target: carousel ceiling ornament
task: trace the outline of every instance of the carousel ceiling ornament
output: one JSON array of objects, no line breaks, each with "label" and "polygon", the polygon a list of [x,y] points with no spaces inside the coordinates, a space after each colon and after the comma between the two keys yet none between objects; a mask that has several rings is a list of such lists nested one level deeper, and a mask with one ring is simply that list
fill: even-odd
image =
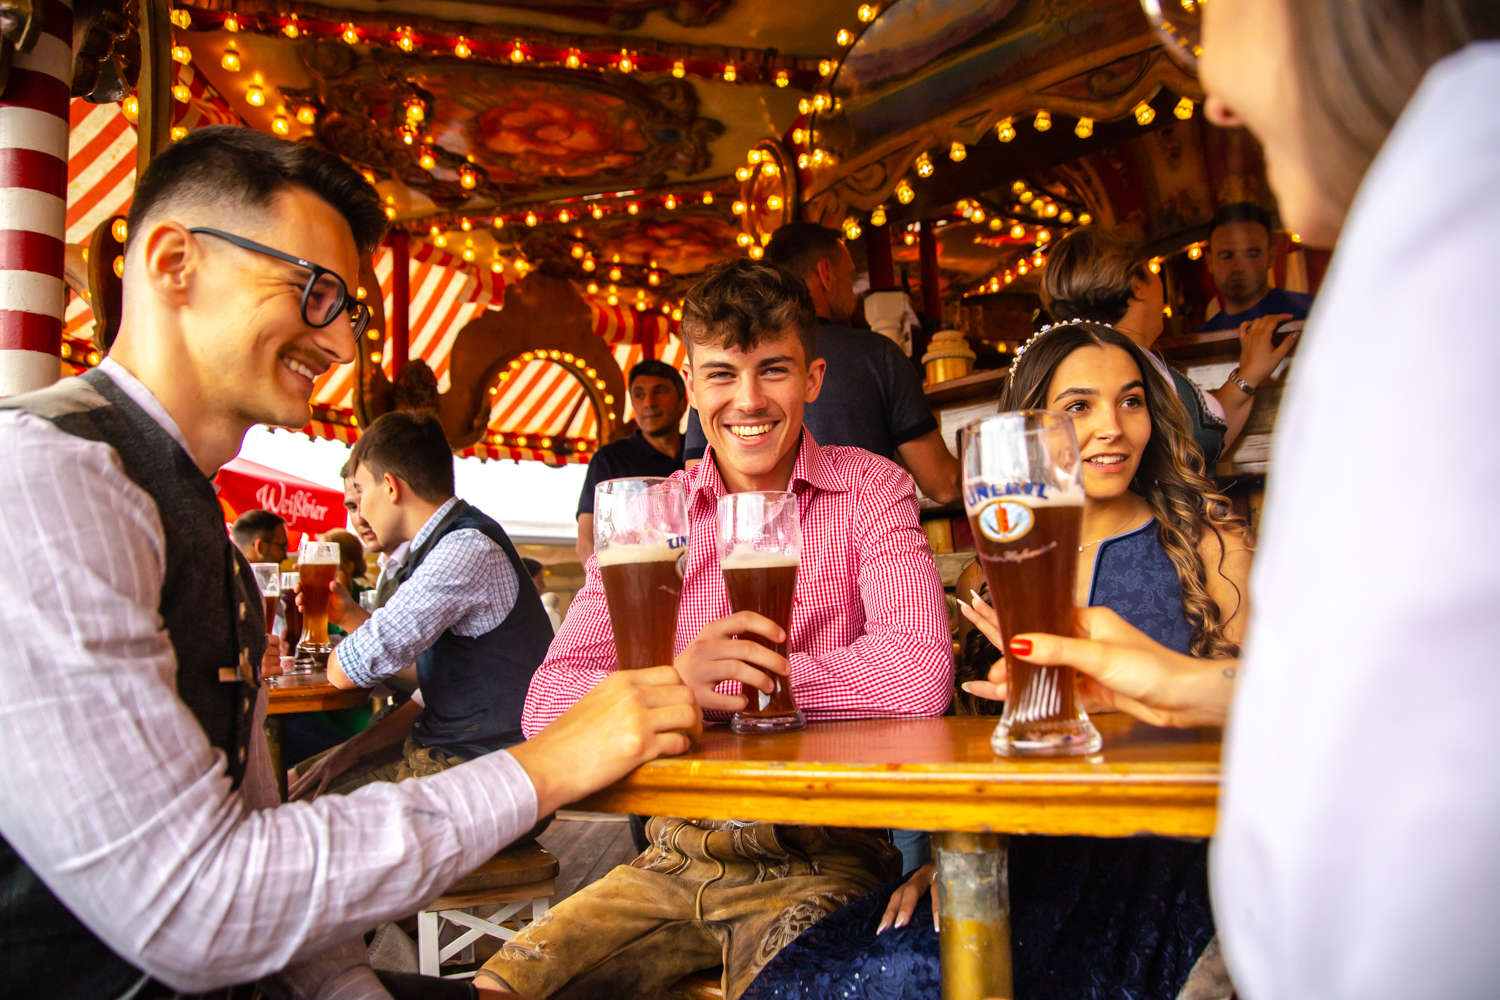
[{"label": "carousel ceiling ornament", "polygon": [[1198,59],[1201,53],[1201,11],[1207,0],[1141,0],[1141,6],[1153,29],[1161,39],[1168,54],[1188,72],[1196,76],[1198,71]]},{"label": "carousel ceiling ornament", "polygon": [[761,140],[747,155],[747,164],[737,171],[741,184],[737,205],[742,230],[739,239],[751,257],[758,259],[775,230],[795,220],[798,207],[799,192],[797,171],[791,156],[783,145],[775,140]]},{"label": "carousel ceiling ornament", "polygon": [[617,30],[626,30],[638,27],[643,23],[647,13],[660,10],[672,21],[688,27],[704,26],[715,20],[731,6],[732,0],[564,0],[560,3],[553,0],[469,0],[488,6],[541,11],[551,15],[605,24]]}]

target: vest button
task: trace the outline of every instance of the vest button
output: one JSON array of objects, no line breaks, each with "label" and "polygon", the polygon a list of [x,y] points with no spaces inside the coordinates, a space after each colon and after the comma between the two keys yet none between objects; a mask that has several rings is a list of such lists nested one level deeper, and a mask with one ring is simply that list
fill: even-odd
[{"label": "vest button", "polygon": [[240,764],[244,764],[246,760],[246,748],[242,745],[237,752],[237,759]]},{"label": "vest button", "polygon": [[240,602],[239,607],[239,617],[241,621],[246,620],[247,610],[245,602]]}]

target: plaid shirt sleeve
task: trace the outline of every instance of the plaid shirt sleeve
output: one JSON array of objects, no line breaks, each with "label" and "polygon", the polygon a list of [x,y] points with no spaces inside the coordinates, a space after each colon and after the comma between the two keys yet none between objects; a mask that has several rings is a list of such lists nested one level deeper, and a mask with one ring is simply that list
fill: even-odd
[{"label": "plaid shirt sleeve", "polygon": [[586,566],[586,585],[575,596],[542,664],[533,675],[523,709],[522,732],[529,739],[578,701],[616,669],[616,653],[611,625],[596,556],[590,556]]}]

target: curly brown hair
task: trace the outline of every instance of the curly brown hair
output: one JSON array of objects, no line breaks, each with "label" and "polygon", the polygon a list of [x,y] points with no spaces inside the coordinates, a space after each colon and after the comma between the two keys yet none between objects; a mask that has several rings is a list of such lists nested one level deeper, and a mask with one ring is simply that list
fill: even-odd
[{"label": "curly brown hair", "polygon": [[1227,534],[1248,541],[1246,525],[1233,513],[1230,502],[1206,475],[1203,455],[1190,434],[1186,411],[1174,389],[1141,348],[1119,331],[1101,324],[1079,322],[1054,327],[1035,340],[1021,357],[1001,397],[1001,410],[1047,409],[1047,392],[1057,367],[1073,352],[1084,347],[1116,347],[1129,353],[1141,373],[1152,430],[1131,487],[1147,504],[1158,523],[1161,546],[1174,565],[1181,583],[1185,615],[1194,632],[1190,648],[1194,656],[1214,658],[1238,656],[1239,646],[1225,634],[1225,620],[1207,588],[1207,570],[1200,552],[1200,544],[1210,531],[1219,539],[1221,572]]}]

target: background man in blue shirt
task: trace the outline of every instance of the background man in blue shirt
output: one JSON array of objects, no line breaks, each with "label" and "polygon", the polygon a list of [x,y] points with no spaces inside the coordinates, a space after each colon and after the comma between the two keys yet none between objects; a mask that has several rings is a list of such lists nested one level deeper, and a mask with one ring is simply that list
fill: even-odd
[{"label": "background man in blue shirt", "polygon": [[1272,260],[1270,244],[1271,218],[1265,210],[1251,203],[1231,203],[1221,207],[1214,216],[1209,241],[1209,270],[1224,303],[1224,308],[1194,331],[1203,332],[1236,329],[1243,323],[1278,314],[1289,320],[1303,320],[1308,316],[1313,300],[1313,295],[1271,288],[1269,279]]}]

